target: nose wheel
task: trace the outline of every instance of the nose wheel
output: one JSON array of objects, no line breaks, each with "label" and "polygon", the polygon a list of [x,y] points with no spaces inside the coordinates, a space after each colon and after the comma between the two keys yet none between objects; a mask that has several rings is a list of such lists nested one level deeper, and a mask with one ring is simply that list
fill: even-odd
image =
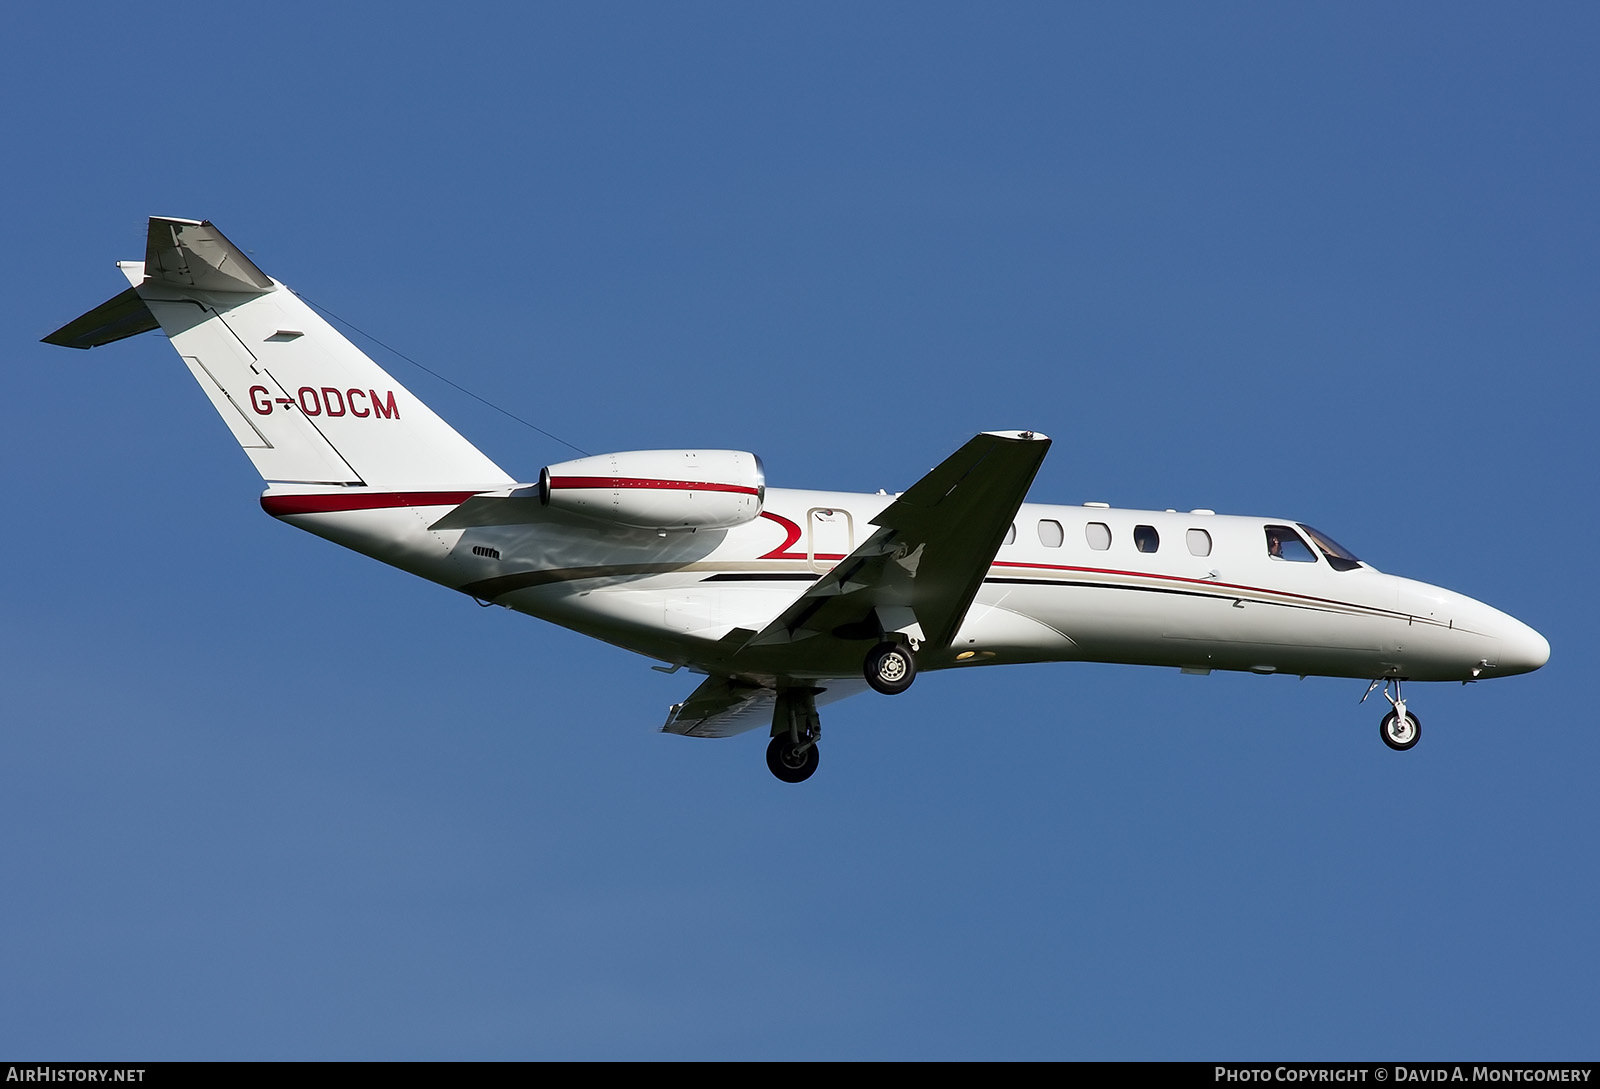
[{"label": "nose wheel", "polygon": [[1418,719],[1408,711],[1403,713],[1392,711],[1384,716],[1380,726],[1382,739],[1390,748],[1399,751],[1405,751],[1415,746],[1420,738],[1420,724]]},{"label": "nose wheel", "polygon": [[[1382,680],[1384,697],[1391,703],[1393,710],[1384,716],[1380,725],[1380,735],[1387,746],[1396,751],[1404,751],[1413,748],[1420,740],[1420,721],[1407,707],[1401,691],[1401,681],[1397,679]],[[1374,680],[1369,687],[1367,696],[1379,685],[1380,680]]]}]

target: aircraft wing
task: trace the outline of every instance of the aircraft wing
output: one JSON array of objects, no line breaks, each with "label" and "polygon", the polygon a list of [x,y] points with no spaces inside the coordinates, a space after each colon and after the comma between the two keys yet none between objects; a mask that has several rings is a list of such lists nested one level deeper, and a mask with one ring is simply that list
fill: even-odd
[{"label": "aircraft wing", "polygon": [[549,520],[546,509],[538,499],[538,484],[520,484],[511,488],[478,494],[464,501],[430,526],[433,530],[474,528],[487,526],[530,525]]},{"label": "aircraft wing", "polygon": [[[699,737],[728,737],[751,730],[770,727],[778,692],[773,688],[735,678],[713,676],[704,681],[684,702],[673,706],[660,732]],[[856,677],[839,680],[820,680],[812,691],[819,707],[866,691],[865,681]]]},{"label": "aircraft wing", "polygon": [[884,631],[899,631],[938,650],[948,646],[976,594],[1049,447],[1050,439],[1036,432],[986,432],[975,437],[894,500],[871,523],[879,528],[859,547],[814,584],[774,621],[750,639],[745,646],[780,644],[820,634],[859,639],[875,638]]},{"label": "aircraft wing", "polygon": [[777,692],[773,689],[724,677],[709,677],[683,702],[672,707],[661,732],[700,737],[727,737],[770,724]]}]

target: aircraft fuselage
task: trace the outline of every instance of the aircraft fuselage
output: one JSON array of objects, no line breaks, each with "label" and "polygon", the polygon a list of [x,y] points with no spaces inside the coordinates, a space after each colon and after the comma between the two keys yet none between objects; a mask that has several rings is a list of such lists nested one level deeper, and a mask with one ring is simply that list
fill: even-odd
[{"label": "aircraft fuselage", "polygon": [[[1468,596],[1353,563],[1338,571],[1294,520],[1024,503],[950,646],[924,651],[918,669],[1051,661],[1080,661],[1342,677],[1465,681],[1532,671],[1549,657],[1544,637],[1516,619]],[[770,488],[760,517],[731,529],[669,532],[627,529],[549,510],[538,523],[451,530],[426,529],[450,504],[278,515],[303,528],[450,587],[669,663],[785,679],[853,677],[876,632],[784,644],[764,664],[747,648],[736,665],[718,647],[736,631],[757,632],[811,583],[859,546],[891,496]],[[1268,526],[1294,531],[1293,557],[1269,554]]]}]

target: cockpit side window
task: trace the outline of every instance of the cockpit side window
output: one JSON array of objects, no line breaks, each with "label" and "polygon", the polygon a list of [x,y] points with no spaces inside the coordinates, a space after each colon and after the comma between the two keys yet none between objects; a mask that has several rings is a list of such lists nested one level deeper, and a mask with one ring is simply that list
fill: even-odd
[{"label": "cockpit side window", "polygon": [[1264,527],[1268,557],[1275,559],[1295,562],[1312,563],[1316,562],[1316,556],[1292,526],[1282,525],[1269,525]]},{"label": "cockpit side window", "polygon": [[1361,561],[1350,552],[1325,534],[1301,522],[1298,526],[1316,545],[1333,569],[1339,571],[1348,571],[1361,566]]}]

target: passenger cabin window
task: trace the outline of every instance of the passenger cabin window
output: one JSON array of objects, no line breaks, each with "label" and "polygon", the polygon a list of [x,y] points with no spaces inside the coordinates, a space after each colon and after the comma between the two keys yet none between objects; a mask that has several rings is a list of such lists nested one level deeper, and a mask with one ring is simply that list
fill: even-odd
[{"label": "passenger cabin window", "polygon": [[1104,551],[1110,548],[1112,537],[1110,529],[1107,524],[1096,522],[1086,523],[1085,530],[1086,542],[1091,549]]},{"label": "passenger cabin window", "polygon": [[1136,525],[1133,532],[1134,540],[1138,551],[1145,553],[1155,553],[1159,547],[1159,534],[1153,526],[1147,525]]},{"label": "passenger cabin window", "polygon": [[1041,520],[1038,524],[1038,534],[1041,542],[1045,547],[1057,548],[1062,546],[1064,539],[1064,533],[1062,525],[1056,520]]},{"label": "passenger cabin window", "polygon": [[1009,527],[1004,542],[1005,545],[1011,545],[1015,543],[1017,532],[1015,523],[1012,523]]},{"label": "passenger cabin window", "polygon": [[1188,529],[1186,536],[1186,541],[1188,549],[1193,556],[1200,557],[1209,556],[1212,546],[1211,538],[1208,532],[1202,529]]},{"label": "passenger cabin window", "polygon": [[1292,527],[1281,525],[1266,525],[1264,529],[1268,556],[1272,558],[1292,562],[1315,563],[1316,556]]}]

